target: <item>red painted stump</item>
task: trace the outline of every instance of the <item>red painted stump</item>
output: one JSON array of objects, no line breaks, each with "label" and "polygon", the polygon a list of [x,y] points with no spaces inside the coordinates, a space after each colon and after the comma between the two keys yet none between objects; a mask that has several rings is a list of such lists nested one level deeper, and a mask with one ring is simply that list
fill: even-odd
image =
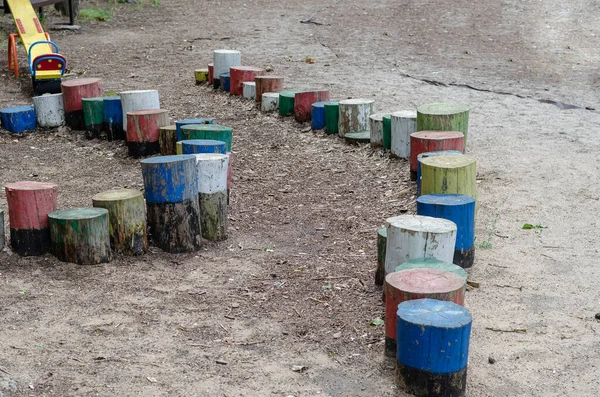
[{"label": "red painted stump", "polygon": [[58,189],[57,184],[25,181],[5,185],[10,222],[10,234],[12,248],[21,256],[41,255],[48,251],[51,245],[48,218],[48,214],[56,210],[56,204]]},{"label": "red painted stump", "polygon": [[411,180],[416,180],[417,174],[418,160],[417,158],[419,154],[427,152],[454,150],[464,153],[464,135],[462,132],[454,131],[421,131],[410,134],[410,172]]},{"label": "red painted stump", "polygon": [[61,89],[63,97],[66,124],[73,129],[78,130],[83,130],[85,127],[84,121],[82,99],[85,98],[93,98],[101,96],[101,90],[100,79],[94,78],[83,78],[64,81],[61,84]]},{"label": "red painted stump", "polygon": [[212,63],[208,63],[208,81],[210,85],[212,85],[214,80],[214,64]]},{"label": "red painted stump", "polygon": [[391,357],[396,357],[396,316],[399,304],[405,301],[426,298],[453,302],[463,306],[466,287],[466,280],[462,277],[454,273],[430,268],[417,268],[391,273],[386,276],[385,281],[385,296],[386,312],[385,325],[386,329],[385,336],[385,354]]},{"label": "red painted stump", "polygon": [[325,101],[330,99],[330,95],[329,91],[303,91],[295,94],[294,103],[294,113],[296,121],[301,122],[310,121],[312,116],[312,104],[318,102]]},{"label": "red painted stump", "polygon": [[248,66],[231,66],[230,69],[230,94],[233,95],[239,96],[243,94],[243,82],[251,82],[255,81],[255,77],[264,75],[265,71],[264,69],[258,67]]},{"label": "red painted stump", "polygon": [[140,110],[127,113],[127,131],[126,136],[127,144],[130,156],[137,158],[154,154],[159,153],[160,149],[159,141],[160,133],[160,128],[170,125],[170,121],[167,110],[158,109],[152,110]]},{"label": "red painted stump", "polygon": [[255,100],[260,104],[262,101],[262,94],[266,92],[281,92],[283,89],[284,78],[280,76],[256,76],[254,81],[256,85],[256,94]]}]

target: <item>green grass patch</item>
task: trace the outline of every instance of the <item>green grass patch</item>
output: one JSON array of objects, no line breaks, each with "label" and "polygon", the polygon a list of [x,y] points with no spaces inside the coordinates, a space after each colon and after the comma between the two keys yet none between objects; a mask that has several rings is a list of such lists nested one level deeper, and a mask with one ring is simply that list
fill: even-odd
[{"label": "green grass patch", "polygon": [[98,21],[108,21],[112,19],[112,15],[110,12],[96,8],[90,9],[84,9],[80,10],[79,19],[83,21],[97,20]]}]

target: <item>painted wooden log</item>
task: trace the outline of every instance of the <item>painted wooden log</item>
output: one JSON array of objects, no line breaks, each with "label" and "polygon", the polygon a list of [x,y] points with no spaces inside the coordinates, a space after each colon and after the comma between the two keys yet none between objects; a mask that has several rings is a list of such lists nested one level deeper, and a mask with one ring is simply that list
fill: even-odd
[{"label": "painted wooden log", "polygon": [[216,90],[220,85],[220,81],[218,77],[220,77],[222,73],[229,73],[231,66],[241,66],[241,52],[236,50],[219,49],[221,50],[214,50],[213,52],[214,56],[213,61],[214,66],[213,75],[215,77],[213,82],[213,86]]},{"label": "painted wooden log", "polygon": [[100,79],[94,78],[84,78],[82,79],[75,79],[62,81],[61,85],[61,89],[63,97],[66,125],[75,130],[82,130],[85,128],[84,121],[82,99],[85,98],[101,97],[101,90]]},{"label": "painted wooden log", "polygon": [[295,97],[296,93],[302,92],[302,90],[287,90],[279,92],[279,115],[283,117],[290,116],[294,115],[294,105]]},{"label": "painted wooden log", "polygon": [[32,98],[37,120],[37,126],[44,128],[52,128],[61,126],[65,124],[64,102],[63,101],[62,94],[47,94],[40,96],[36,96]]},{"label": "painted wooden log", "polygon": [[226,73],[221,73],[219,77],[220,77],[220,89],[225,92],[229,92],[230,90],[230,73],[228,72]]},{"label": "painted wooden log", "polygon": [[140,255],[146,252],[148,246],[146,216],[146,208],[143,193],[137,190],[129,189],[120,189],[107,191],[97,194],[92,197],[93,207],[102,208],[108,210],[110,243],[113,250],[124,255]]},{"label": "painted wooden log", "polygon": [[181,127],[181,132],[182,140],[201,139],[209,139],[226,142],[227,146],[227,151],[230,152],[232,145],[232,135],[233,131],[232,128],[226,126],[215,124],[189,124]]},{"label": "painted wooden log", "polygon": [[396,337],[396,314],[400,303],[412,300],[426,298],[448,301],[463,305],[466,288],[466,281],[460,276],[450,272],[429,268],[416,268],[390,273],[385,278],[386,305],[385,332],[385,354],[390,357],[396,357],[397,352]]},{"label": "painted wooden log", "polygon": [[262,94],[266,92],[279,92],[283,91],[284,78],[280,76],[265,76],[255,76],[255,82],[256,88],[255,101],[260,104],[262,100]]},{"label": "painted wooden log", "polygon": [[453,222],[457,225],[457,235],[453,263],[467,269],[473,265],[475,251],[474,240],[475,216],[475,201],[472,197],[460,194],[431,194],[421,196],[417,198],[417,214],[431,217],[447,219]]},{"label": "painted wooden log", "polygon": [[262,94],[261,109],[262,112],[272,112],[278,110],[279,98],[279,93],[276,93],[266,92]]},{"label": "painted wooden log", "polygon": [[324,104],[325,118],[325,128],[327,134],[337,134],[339,129],[339,101],[332,101]]},{"label": "painted wooden log", "polygon": [[117,140],[125,140],[125,131],[123,128],[123,112],[121,100],[120,96],[112,96],[110,97],[105,97],[103,103],[104,108],[103,110],[104,124],[106,135],[108,141]]},{"label": "painted wooden log", "polygon": [[208,83],[211,85],[213,85],[214,81],[214,63],[209,63],[207,64],[208,74]]},{"label": "painted wooden log", "polygon": [[421,195],[434,194],[464,194],[477,200],[476,185],[476,161],[468,156],[437,156],[425,158],[421,160]]},{"label": "painted wooden log", "polygon": [[161,109],[156,109],[152,110],[144,110],[132,111],[127,113],[128,123],[126,139],[127,139],[128,152],[130,156],[136,158],[152,155],[160,152],[159,139],[160,127],[164,127],[169,125],[170,121],[167,110]]},{"label": "painted wooden log", "polygon": [[451,150],[446,151],[442,151],[426,152],[422,153],[417,156],[417,194],[416,192],[417,197],[421,195],[421,160],[425,158],[431,157],[448,155],[449,156],[462,156],[463,154],[462,152]]},{"label": "painted wooden log", "polygon": [[371,146],[376,147],[383,147],[383,117],[390,114],[384,113],[376,113],[369,116],[370,128],[370,140]]},{"label": "painted wooden log", "polygon": [[5,232],[4,215],[4,211],[2,210],[0,210],[0,251],[2,251],[4,249],[5,245]]},{"label": "painted wooden log", "polygon": [[227,203],[229,206],[230,200],[230,193],[232,182],[232,171],[233,153],[231,152],[227,152],[228,157],[229,157],[228,161],[227,180]]},{"label": "painted wooden log", "polygon": [[383,148],[387,150],[391,150],[391,114],[385,114],[382,118],[382,138]]},{"label": "painted wooden log", "polygon": [[415,132],[410,135],[410,174],[411,180],[417,180],[417,158],[419,154],[427,152],[453,150],[464,152],[464,136],[462,132],[452,131],[418,131],[420,132]]},{"label": "painted wooden log", "polygon": [[131,91],[125,91],[120,93],[119,95],[121,99],[123,119],[123,130],[127,132],[127,113],[140,110],[151,110],[160,109],[160,105],[159,94],[157,90],[133,90]]},{"label": "painted wooden log", "polygon": [[176,155],[180,155],[183,154],[182,148],[182,144],[180,140],[179,142],[176,142]]},{"label": "painted wooden log", "polygon": [[208,76],[209,72],[208,68],[203,68],[199,69],[195,69],[194,74],[196,85],[200,85],[205,83],[208,82]]},{"label": "painted wooden log", "polygon": [[391,145],[390,149],[392,154],[397,157],[408,159],[411,153],[411,142],[410,137],[412,133],[416,132],[416,119],[417,115],[415,110],[405,110],[392,113],[391,116]]},{"label": "painted wooden log", "polygon": [[175,122],[176,128],[176,137],[177,141],[181,141],[183,138],[181,132],[181,127],[186,125],[195,124],[213,124],[215,119],[211,118],[194,118],[192,119],[187,119],[179,120]]},{"label": "painted wooden log", "polygon": [[311,115],[312,117],[311,108],[312,104],[316,102],[325,101],[330,99],[330,91],[303,91],[295,94],[294,105],[294,114],[296,122],[302,122],[311,121]]},{"label": "painted wooden log", "polygon": [[469,109],[466,105],[450,103],[433,103],[420,106],[417,109],[417,131],[423,131],[427,130],[436,131],[458,131],[464,133],[464,145],[466,148],[468,133],[468,127]]},{"label": "painted wooden log", "polygon": [[338,133],[342,138],[347,133],[352,132],[369,131],[370,127],[370,121],[369,116],[375,112],[375,100],[358,98],[356,99],[339,100],[339,114]]},{"label": "painted wooden log", "polygon": [[383,227],[378,229],[377,233],[378,237],[377,242],[377,267],[375,275],[375,285],[383,285],[385,277],[385,261],[387,238],[387,231],[385,227]]},{"label": "painted wooden log", "polygon": [[89,139],[100,138],[102,131],[103,133],[104,113],[104,97],[96,97],[94,98],[82,98],[82,103],[84,120],[84,124],[86,131],[86,137]]},{"label": "painted wooden log", "polygon": [[230,94],[232,95],[239,96],[243,94],[243,82],[254,82],[255,77],[264,75],[265,71],[263,68],[256,67],[250,66],[243,66],[234,66],[230,67]]},{"label": "painted wooden log", "polygon": [[323,101],[313,103],[311,107],[311,128],[314,130],[319,130],[324,129],[326,125],[325,118],[325,110],[324,106],[329,100]]},{"label": "painted wooden log", "polygon": [[6,185],[5,190],[9,216],[11,245],[16,253],[22,256],[33,256],[42,255],[50,249],[50,234],[48,222],[48,214],[56,210],[56,204],[58,192],[58,186],[50,183],[23,181]]},{"label": "painted wooden log", "polygon": [[246,100],[247,99],[255,100],[256,92],[256,85],[254,81],[252,82],[243,82],[243,96]]},{"label": "painted wooden log", "polygon": [[198,188],[199,196],[202,237],[214,241],[227,239],[228,214],[227,216],[227,189],[228,155],[224,154],[213,154],[205,153],[196,155],[198,179]]},{"label": "painted wooden log", "polygon": [[177,154],[176,149],[176,125],[167,125],[159,128],[159,150],[161,155],[164,156],[173,155]]},{"label": "painted wooden log", "polygon": [[56,258],[64,262],[76,263],[82,265],[92,265],[110,262],[112,255],[110,244],[108,209],[100,208],[73,208],[53,212],[48,215],[52,247],[51,251]]},{"label": "painted wooden log", "polygon": [[36,119],[36,114],[34,108],[31,106],[17,106],[6,108],[0,110],[0,123],[4,129],[10,132],[18,134],[27,131],[35,129],[37,124]]},{"label": "painted wooden log", "polygon": [[200,212],[198,198],[198,183],[196,161],[195,155],[175,155],[154,157],[142,160],[141,164],[146,198],[148,228],[154,244],[161,249],[171,253],[192,252],[198,250],[201,246],[201,237]]},{"label": "painted wooden log", "polygon": [[401,215],[386,219],[387,239],[385,265],[386,275],[393,272],[397,266],[411,259],[424,258],[432,258],[451,263],[453,259],[457,228],[456,224],[448,220],[416,215]]},{"label": "painted wooden log", "polygon": [[410,260],[400,265],[395,268],[395,272],[412,269],[425,268],[430,268],[448,272],[453,273],[463,278],[466,283],[468,276],[466,271],[461,267],[455,264],[442,261],[436,259],[428,258],[419,258]]},{"label": "painted wooden log", "polygon": [[370,142],[370,131],[356,131],[354,132],[349,132],[344,135],[344,139],[349,143],[351,144],[368,143]]},{"label": "painted wooden log", "polygon": [[187,140],[181,141],[182,147],[182,154],[227,154],[227,147],[226,143],[222,141],[203,139],[195,139],[193,140]]},{"label": "painted wooden log", "polygon": [[399,388],[405,392],[420,397],[465,397],[467,382],[467,369],[472,317],[467,309],[455,303],[433,299],[418,299],[400,303],[396,314],[397,332],[396,379]]}]

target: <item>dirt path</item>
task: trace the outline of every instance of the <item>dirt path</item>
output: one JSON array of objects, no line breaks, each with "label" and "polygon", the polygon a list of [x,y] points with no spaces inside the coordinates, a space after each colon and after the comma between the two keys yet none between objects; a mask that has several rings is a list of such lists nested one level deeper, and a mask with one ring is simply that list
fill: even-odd
[{"label": "dirt path", "polygon": [[[466,296],[474,318],[469,365],[469,396],[595,396],[600,388],[596,369],[600,366],[600,325],[593,317],[600,309],[600,272],[596,264],[597,215],[600,211],[598,112],[539,103],[542,98],[594,109],[598,102],[598,25],[593,21],[598,2],[455,2],[451,7],[439,1],[371,4],[354,1],[321,2],[211,1],[199,4],[172,0],[153,6],[118,5],[110,23],[84,23],[81,32],[53,34],[74,73],[101,77],[106,91],[156,87],[173,120],[193,116],[211,116],[235,129],[231,237],[221,244],[208,244],[196,255],[167,255],[155,250],[140,258],[120,258],[105,266],[83,267],[61,263],[50,256],[23,259],[0,252],[1,353],[0,393],[12,379],[19,389],[4,395],[395,396],[393,362],[383,358],[383,329],[368,324],[383,313],[379,290],[372,283],[376,257],[375,230],[387,216],[414,210],[414,184],[407,181],[408,165],[365,147],[350,147],[337,139],[307,132],[305,125],[257,113],[249,103],[192,85],[192,70],[207,63],[216,48],[240,48],[245,63],[270,67],[286,77],[286,87],[326,87],[336,97],[367,96],[376,98],[379,110],[396,110],[434,101],[454,101],[470,104],[471,116],[468,153],[478,159],[480,206],[476,231],[479,247],[470,277],[483,284]],[[126,151],[116,144],[84,140],[76,134],[54,131],[18,139],[0,133],[0,184],[31,178],[56,181],[60,186],[59,208],[90,205],[93,193],[119,186],[142,186],[138,162],[126,157]],[[28,103],[28,78],[16,80],[3,68],[0,79],[0,106]],[[520,229],[525,222],[547,227],[539,232]],[[527,329],[527,333],[500,333],[487,328]],[[326,25],[298,23],[319,10],[313,20]],[[302,62],[307,55],[317,60],[313,65]],[[6,208],[4,192],[0,193],[0,208]],[[307,367],[301,373],[291,370],[296,365]]]}]

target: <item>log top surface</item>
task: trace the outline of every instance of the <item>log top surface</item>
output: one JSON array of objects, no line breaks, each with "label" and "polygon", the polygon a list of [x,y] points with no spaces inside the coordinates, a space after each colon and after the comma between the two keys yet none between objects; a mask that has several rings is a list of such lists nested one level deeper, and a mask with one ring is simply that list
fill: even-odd
[{"label": "log top surface", "polygon": [[162,130],[176,131],[177,127],[176,125],[168,125],[170,126],[165,126],[159,128]]},{"label": "log top surface", "polygon": [[400,110],[402,111],[397,111],[392,113],[391,116],[403,119],[403,118],[412,119],[416,119],[417,115],[417,111],[415,110]]},{"label": "log top surface", "polygon": [[33,110],[34,110],[33,106],[15,106],[11,107],[8,107],[0,110],[1,113],[10,114],[14,113],[27,112]]},{"label": "log top surface", "polygon": [[419,159],[428,158],[426,157],[441,156],[445,155],[452,156],[461,156],[465,154],[461,152],[454,150],[448,150],[444,151],[437,151],[420,153],[417,157]]},{"label": "log top surface", "polygon": [[353,99],[340,100],[339,103],[341,105],[367,105],[375,103],[375,99],[359,98],[351,98]]},{"label": "log top surface", "polygon": [[195,118],[193,119],[188,119],[178,120],[176,121],[176,125],[200,124],[210,124],[215,120],[212,118]]},{"label": "log top surface", "polygon": [[266,75],[262,76],[257,76],[256,75],[255,80],[265,80],[274,79],[272,80],[279,79],[284,79],[284,77],[283,76],[269,75]]},{"label": "log top surface", "polygon": [[154,115],[168,113],[168,110],[164,109],[147,109],[145,110],[139,110],[131,111],[127,112],[127,115],[135,116],[139,116]]},{"label": "log top surface", "polygon": [[217,50],[213,50],[214,54],[241,54],[241,52],[237,50],[219,49]]},{"label": "log top surface", "polygon": [[450,293],[459,290],[465,286],[466,281],[463,277],[451,272],[430,268],[414,268],[391,273],[386,276],[386,281],[388,287],[402,292],[406,292],[416,294],[431,294]]},{"label": "log top surface", "polygon": [[226,73],[222,73],[218,76],[223,77],[230,77],[230,72],[224,72]]},{"label": "log top surface", "polygon": [[359,142],[363,141],[365,142],[370,141],[370,131],[357,131],[353,132],[346,133],[343,138],[351,141],[355,141]]},{"label": "log top surface", "polygon": [[399,216],[393,217],[386,219],[386,226],[398,228],[402,230],[417,232],[445,233],[458,230],[455,223],[449,220],[441,218],[436,218],[418,215],[401,215]]},{"label": "log top surface", "polygon": [[464,138],[464,133],[456,131],[431,131],[426,130],[422,131],[411,133],[411,137],[414,137],[419,139],[436,140],[455,139],[460,138]]},{"label": "log top surface", "polygon": [[278,99],[279,97],[279,93],[275,92],[266,92],[262,94],[263,98],[265,97],[270,98],[274,98]]},{"label": "log top surface", "polygon": [[243,85],[251,86],[255,86],[256,83],[254,82],[243,82]]},{"label": "log top surface", "polygon": [[378,229],[378,234],[382,236],[383,237],[387,238],[387,229],[384,227],[382,227]]},{"label": "log top surface", "polygon": [[451,156],[445,155],[441,156],[429,157],[421,159],[421,164],[423,164],[438,168],[446,168],[450,169],[459,168],[463,167],[468,166],[476,162],[476,160],[467,156]]},{"label": "log top surface", "polygon": [[417,259],[413,259],[403,263],[395,268],[395,272],[412,269],[425,268],[430,268],[439,270],[446,271],[453,273],[461,277],[466,281],[468,276],[466,271],[464,269],[457,265],[436,259],[430,258],[419,258]]},{"label": "log top surface", "polygon": [[200,72],[208,73],[208,68],[201,68],[199,69],[195,69],[195,72],[202,73]]},{"label": "log top surface", "polygon": [[228,156],[227,154],[211,153],[202,153],[200,154],[194,154],[195,157],[198,162],[205,161],[212,161],[223,160],[227,158]]},{"label": "log top surface", "polygon": [[390,116],[390,113],[374,113],[376,114],[372,114],[368,117],[372,120],[377,121],[382,121],[384,116]]},{"label": "log top surface", "polygon": [[311,106],[314,108],[324,108],[325,104],[332,101],[328,100],[326,101],[314,102]]},{"label": "log top surface", "polygon": [[99,193],[93,196],[92,199],[94,202],[99,201],[120,201],[138,197],[144,194],[140,191],[132,189],[118,189],[116,190],[111,190]]},{"label": "log top surface", "polygon": [[207,66],[209,67],[213,67],[214,65],[214,63],[212,62],[210,63],[208,63]]},{"label": "log top surface", "polygon": [[205,146],[225,146],[226,142],[221,141],[217,140],[203,139],[191,139],[189,140],[183,140],[179,142],[182,144],[190,145]]},{"label": "log top surface", "polygon": [[46,98],[53,97],[62,96],[62,93],[58,93],[56,94],[44,94],[39,96],[35,96],[32,98]]},{"label": "log top surface", "polygon": [[450,115],[469,111],[469,107],[465,105],[461,104],[451,103],[430,103],[418,107],[417,112],[421,114],[434,115]]},{"label": "log top surface", "polygon": [[139,162],[142,164],[163,164],[170,163],[183,162],[192,160],[195,161],[194,155],[173,155],[169,156],[160,156],[148,158],[144,159]]},{"label": "log top surface", "polygon": [[433,299],[418,299],[402,302],[398,307],[397,316],[412,324],[427,326],[432,326],[438,328],[462,328],[472,322],[472,316],[466,308],[455,303]]},{"label": "log top surface", "polygon": [[101,97],[105,100],[103,101],[111,101],[120,102],[121,100],[120,96],[110,96],[106,97]]},{"label": "log top surface", "polygon": [[298,93],[306,91],[304,90],[296,89],[294,90],[287,90],[279,92],[279,95],[283,97],[290,98],[295,98],[295,94]]},{"label": "log top surface", "polygon": [[58,190],[58,185],[52,183],[31,181],[20,181],[18,182],[5,185],[6,191],[13,191],[15,190],[20,191],[25,190],[29,191],[38,190],[47,190],[51,189]]},{"label": "log top surface", "polygon": [[49,218],[60,220],[78,220],[91,219],[99,217],[108,215],[108,210],[103,208],[91,207],[86,208],[74,208],[56,211],[49,214],[48,215]]},{"label": "log top surface", "polygon": [[447,206],[458,206],[468,204],[474,204],[476,200],[469,196],[462,194],[430,194],[426,195],[423,195],[417,198],[417,203],[430,204],[434,205],[437,204]]},{"label": "log top surface", "polygon": [[339,107],[339,101],[333,100],[324,104],[325,107]]},{"label": "log top surface", "polygon": [[266,70],[264,69],[259,67],[251,66],[245,66],[240,65],[236,66],[232,66],[229,68],[238,71],[248,71],[259,72],[263,72]]},{"label": "log top surface", "polygon": [[156,90],[131,90],[127,91],[124,91],[119,93],[120,96],[125,95],[134,95],[141,94],[158,93],[158,91]]},{"label": "log top surface", "polygon": [[180,127],[183,130],[208,131],[232,131],[232,128],[230,127],[225,126],[217,124],[188,124]]},{"label": "log top surface", "polygon": [[97,84],[101,81],[97,78],[83,78],[79,79],[74,79],[63,81],[60,86],[68,87],[72,87],[88,85]]}]

